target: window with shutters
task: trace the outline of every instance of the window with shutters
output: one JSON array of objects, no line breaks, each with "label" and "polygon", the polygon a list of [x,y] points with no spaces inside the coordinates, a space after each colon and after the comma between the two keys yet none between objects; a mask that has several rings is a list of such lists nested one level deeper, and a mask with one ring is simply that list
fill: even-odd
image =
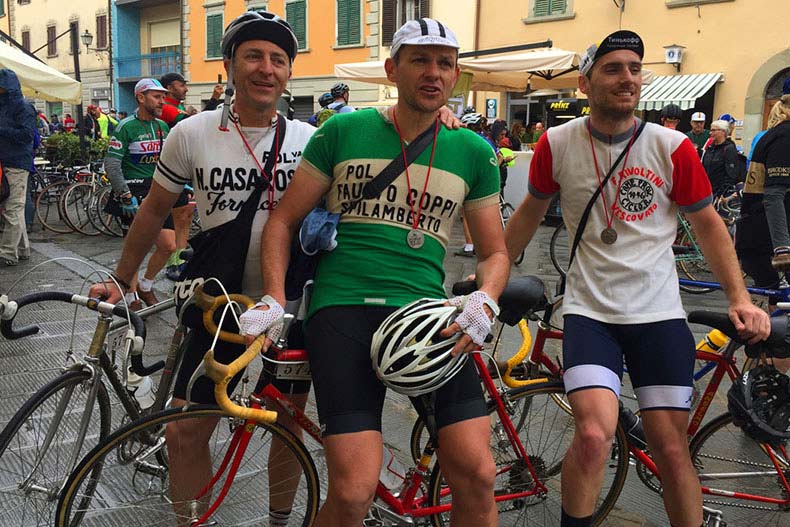
[{"label": "window with shutters", "polygon": [[51,25],[47,27],[47,57],[53,57],[57,55],[57,44],[56,37],[57,39],[56,25]]},{"label": "window with shutters", "polygon": [[5,0],[0,0],[0,17],[5,16]]},{"label": "window with shutters", "polygon": [[286,19],[291,26],[298,40],[298,49],[301,51],[307,50],[307,0],[288,0],[285,5]]},{"label": "window with shutters", "polygon": [[21,42],[22,46],[25,50],[29,51],[31,50],[30,41],[30,31],[22,31],[21,36]]},{"label": "window with shutters", "polygon": [[206,59],[213,59],[222,58],[221,47],[221,40],[223,32],[223,13],[221,12],[209,12],[206,16]]},{"label": "window with shutters", "polygon": [[97,15],[96,18],[96,49],[106,49],[108,46],[107,15]]},{"label": "window with shutters", "polygon": [[409,20],[430,17],[430,0],[383,0],[382,5],[382,25],[381,29],[382,41],[382,46],[390,46],[392,42],[393,36],[399,27]]},{"label": "window with shutters", "polygon": [[362,32],[362,0],[337,0],[337,11],[336,42],[336,46],[352,46],[361,44]]},{"label": "window with shutters", "polygon": [[523,23],[536,23],[554,20],[563,20],[575,17],[573,10],[573,0],[530,0],[529,5],[529,13],[527,18],[523,19]]}]

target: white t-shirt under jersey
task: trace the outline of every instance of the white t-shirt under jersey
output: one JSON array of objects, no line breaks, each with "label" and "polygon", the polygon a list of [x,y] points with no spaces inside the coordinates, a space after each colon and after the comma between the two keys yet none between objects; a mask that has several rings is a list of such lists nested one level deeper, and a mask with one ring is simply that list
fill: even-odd
[{"label": "white t-shirt under jersey", "polygon": [[[218,130],[222,111],[207,111],[186,119],[173,129],[165,142],[153,179],[170,192],[179,193],[186,184],[192,185],[202,228],[210,229],[234,219],[244,202],[253,190],[253,174],[259,174],[258,166],[247,150],[233,123],[229,121],[229,131],[225,132]],[[303,149],[316,128],[297,120],[286,123],[286,135],[275,166],[274,183],[274,206],[280,200],[301,159]],[[260,241],[261,233],[269,215],[269,191],[263,190],[259,209],[254,219],[244,271],[243,292],[254,298],[262,295]],[[250,130],[253,142],[257,139],[257,144],[251,149],[263,167],[275,136],[273,128],[256,128]]]},{"label": "white t-shirt under jersey", "polygon": [[[564,313],[582,315],[599,321],[616,324],[639,324],[686,317],[680,299],[672,245],[676,236],[678,210],[693,212],[711,203],[711,186],[693,145],[684,134],[649,122],[628,153],[626,164],[621,163],[604,190],[604,200],[599,196],[592,209],[568,276],[563,307]],[[629,144],[635,128],[615,138],[588,129],[589,118],[578,118],[548,130],[539,140],[530,166],[529,192],[541,199],[560,191],[562,210],[570,241],[574,239],[583,211],[599,184],[591,148],[592,137],[602,182],[612,164]],[[607,245],[601,239],[601,233],[607,226],[606,214],[613,216],[612,225],[618,236],[615,244]]]}]

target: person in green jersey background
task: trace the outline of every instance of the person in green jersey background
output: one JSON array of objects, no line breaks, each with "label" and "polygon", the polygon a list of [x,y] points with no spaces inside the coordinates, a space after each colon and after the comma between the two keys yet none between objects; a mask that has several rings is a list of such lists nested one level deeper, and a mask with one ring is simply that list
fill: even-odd
[{"label": "person in green jersey background", "polygon": [[[395,33],[390,57],[385,64],[388,79],[398,86],[399,100],[396,106],[335,115],[311,138],[289,188],[264,228],[261,248],[264,291],[268,293],[257,307],[242,316],[256,321],[255,331],[275,335],[279,323],[271,313],[281,313],[285,300],[284,283],[291,240],[302,218],[324,197],[329,211],[341,213],[334,250],[321,257],[308,312],[306,337],[329,473],[328,495],[315,524],[322,527],[360,525],[373,500],[382,460],[381,414],[386,389],[373,371],[370,355],[372,336],[382,322],[400,307],[421,298],[445,298],[443,262],[451,229],[463,209],[476,245],[478,260],[476,279],[481,290],[466,297],[449,299],[450,305],[459,306],[456,321],[440,334],[445,337],[461,334],[453,353],[469,352],[484,341],[510,270],[498,210],[499,174],[493,149],[481,138],[469,130],[446,130],[436,120],[458,77],[458,43],[451,29],[434,19],[409,20]],[[470,360],[457,374],[432,394],[432,402],[413,399],[418,411],[436,415],[441,469],[453,491],[453,526],[496,526],[497,514],[493,492],[495,467],[489,448],[490,427],[479,381]],[[363,184],[376,176],[393,159],[404,154],[406,146],[431,127],[434,141],[376,197],[356,201]]]},{"label": "person in green jersey background", "polygon": [[[105,169],[113,188],[115,199],[108,209],[120,216],[125,235],[134,218],[140,203],[146,196],[150,189],[155,168],[165,139],[169,131],[168,125],[158,117],[161,113],[166,91],[157,80],[143,78],[135,85],[135,92],[138,108],[135,114],[120,121],[111,137],[105,162]],[[144,274],[138,281],[136,277],[128,285],[126,299],[131,308],[136,310],[142,307],[141,299],[147,306],[158,302],[152,290],[154,279],[176,247],[174,227],[172,217],[168,217],[156,239],[155,250],[150,258]]]}]

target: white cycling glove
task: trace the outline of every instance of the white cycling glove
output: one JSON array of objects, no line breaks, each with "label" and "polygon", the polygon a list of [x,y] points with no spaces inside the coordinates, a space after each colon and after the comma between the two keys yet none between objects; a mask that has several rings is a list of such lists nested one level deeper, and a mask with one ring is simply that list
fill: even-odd
[{"label": "white cycling glove", "polygon": [[[266,295],[252,308],[244,312],[240,317],[240,332],[244,335],[251,335],[255,337],[265,333],[268,338],[273,342],[277,342],[283,329],[283,321],[284,309],[275,299],[268,295]],[[269,309],[264,311],[255,308],[268,305]]]},{"label": "white cycling glove", "polygon": [[471,337],[474,343],[482,346],[491,330],[493,322],[485,311],[483,306],[487,305],[496,317],[499,313],[499,308],[495,302],[483,291],[476,291],[468,295],[455,297],[448,299],[449,304],[458,308],[462,312],[454,319],[460,326],[464,333]]}]

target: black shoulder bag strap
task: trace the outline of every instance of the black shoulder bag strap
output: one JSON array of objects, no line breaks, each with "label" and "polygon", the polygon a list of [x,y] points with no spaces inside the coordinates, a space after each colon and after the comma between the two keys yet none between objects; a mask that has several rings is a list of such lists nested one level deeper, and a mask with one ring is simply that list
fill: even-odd
[{"label": "black shoulder bag strap", "polygon": [[[582,236],[592,208],[611,177],[615,172],[617,167],[625,156],[629,148],[627,146],[620,154],[588,202],[580,220],[576,231],[569,258],[568,269],[565,274],[560,283],[559,290],[559,295],[564,293],[566,277],[569,272]],[[646,121],[642,121],[634,136],[631,146],[635,143],[646,125]]]},{"label": "black shoulder bag strap", "polygon": [[351,202],[349,208],[350,209],[360,201],[377,197],[405,170],[408,165],[412,164],[434,139],[434,135],[436,128],[436,123],[432,122],[430,126],[412,141],[405,149],[406,165],[402,154],[397,155],[376,177],[365,184],[362,190],[362,196]]},{"label": "black shoulder bag strap", "polygon": [[263,172],[255,181],[255,187],[249,198],[245,202],[238,214],[237,218],[242,218],[246,214],[249,218],[249,223],[251,225],[263,191],[269,185],[273,185],[275,176],[272,172],[278,154],[283,144],[286,133],[286,119],[278,113],[277,117],[276,140],[272,139],[272,144],[263,167]]}]

